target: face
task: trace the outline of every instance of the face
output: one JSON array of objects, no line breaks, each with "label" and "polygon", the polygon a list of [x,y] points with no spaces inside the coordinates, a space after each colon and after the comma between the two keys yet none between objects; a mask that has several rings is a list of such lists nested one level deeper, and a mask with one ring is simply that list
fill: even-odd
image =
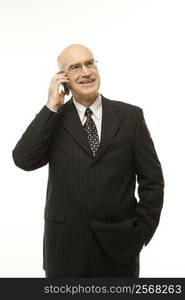
[{"label": "face", "polygon": [[100,79],[97,67],[96,66],[93,55],[90,50],[82,46],[75,46],[65,51],[67,52],[63,56],[63,62],[64,70],[68,77],[70,81],[70,88],[72,93],[76,100],[90,100],[88,99],[95,100],[97,97],[100,84]]}]

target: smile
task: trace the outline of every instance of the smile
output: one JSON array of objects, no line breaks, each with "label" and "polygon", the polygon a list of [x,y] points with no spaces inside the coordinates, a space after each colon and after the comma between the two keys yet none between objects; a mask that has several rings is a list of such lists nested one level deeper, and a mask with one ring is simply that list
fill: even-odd
[{"label": "smile", "polygon": [[88,80],[87,80],[79,82],[79,84],[89,84],[95,81],[95,79],[90,79]]}]

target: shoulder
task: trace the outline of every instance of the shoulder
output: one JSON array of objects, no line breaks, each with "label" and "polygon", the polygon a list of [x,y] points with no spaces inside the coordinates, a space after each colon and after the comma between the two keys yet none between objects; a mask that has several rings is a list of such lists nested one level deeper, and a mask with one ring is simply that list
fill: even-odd
[{"label": "shoulder", "polygon": [[112,109],[117,110],[125,114],[132,115],[142,115],[143,113],[143,111],[141,107],[128,103],[124,101],[115,100],[109,99],[103,96],[102,97],[102,103],[106,103],[106,105],[109,105]]}]

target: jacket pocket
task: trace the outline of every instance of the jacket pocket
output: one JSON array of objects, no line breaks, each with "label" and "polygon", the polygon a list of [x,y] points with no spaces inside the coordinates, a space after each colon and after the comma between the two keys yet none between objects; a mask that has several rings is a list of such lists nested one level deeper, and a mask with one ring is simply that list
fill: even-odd
[{"label": "jacket pocket", "polygon": [[126,264],[130,262],[134,257],[138,256],[140,252],[143,247],[144,239],[143,233],[143,229],[140,223],[135,217],[116,223],[112,223],[97,221],[90,221],[90,225],[92,228],[97,238],[102,246],[109,256],[113,258],[116,262],[122,264]]},{"label": "jacket pocket", "polygon": [[125,147],[125,143],[123,139],[120,138],[118,139],[119,138],[112,140],[109,146],[110,149],[124,149]]},{"label": "jacket pocket", "polygon": [[64,212],[55,208],[47,206],[45,207],[44,218],[45,220],[59,223],[63,223],[65,218],[64,217]]}]

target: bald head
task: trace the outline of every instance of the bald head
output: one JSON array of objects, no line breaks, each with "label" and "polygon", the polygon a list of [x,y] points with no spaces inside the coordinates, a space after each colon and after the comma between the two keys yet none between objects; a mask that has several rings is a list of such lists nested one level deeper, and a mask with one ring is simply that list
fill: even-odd
[{"label": "bald head", "polygon": [[94,58],[94,56],[91,50],[85,46],[80,44],[73,44],[71,45],[70,45],[63,50],[58,57],[57,61],[58,65],[58,66],[61,70],[65,70],[65,68],[72,64],[77,62],[78,60],[82,60],[86,58],[84,57]]},{"label": "bald head", "polygon": [[94,56],[91,50],[85,46],[80,44],[72,44],[65,48],[58,57],[58,65],[60,70],[64,72],[68,79],[69,80],[68,85],[72,94],[76,101],[80,101],[78,102],[88,107],[97,97],[99,93],[100,79],[99,73],[94,59]]}]

